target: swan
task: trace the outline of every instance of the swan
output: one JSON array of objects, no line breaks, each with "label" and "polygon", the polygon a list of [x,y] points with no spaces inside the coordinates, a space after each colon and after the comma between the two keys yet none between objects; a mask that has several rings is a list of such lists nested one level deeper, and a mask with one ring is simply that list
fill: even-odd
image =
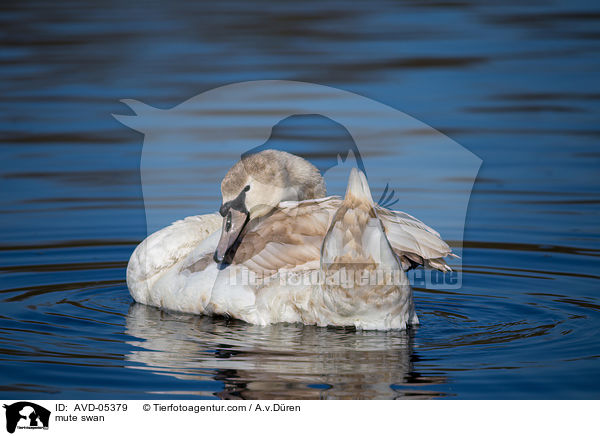
[{"label": "swan", "polygon": [[299,156],[276,150],[267,150],[245,156],[228,171],[221,184],[222,203],[218,213],[190,216],[150,235],[136,247],[127,266],[127,284],[134,301],[168,310],[196,314],[230,316],[252,324],[265,325],[282,322],[311,324],[321,326],[353,326],[359,329],[403,329],[418,322],[412,291],[405,271],[420,265],[445,271],[451,271],[443,257],[455,256],[437,232],[409,214],[386,209],[374,203],[365,174],[354,167],[351,171],[345,196],[327,196],[323,177],[313,165]]}]

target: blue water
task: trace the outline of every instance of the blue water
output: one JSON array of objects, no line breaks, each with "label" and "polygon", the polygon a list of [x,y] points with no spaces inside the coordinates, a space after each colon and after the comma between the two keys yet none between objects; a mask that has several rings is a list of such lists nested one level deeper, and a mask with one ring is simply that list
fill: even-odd
[{"label": "blue water", "polygon": [[[0,5],[2,40],[0,48],[0,350],[0,389],[5,398],[328,398],[575,399],[600,398],[600,166],[600,5],[590,1],[482,2],[474,1],[329,2],[285,4],[281,2],[141,2],[127,6],[119,2],[11,2]],[[119,99],[132,98],[166,110],[204,91],[230,83],[264,79],[285,79],[323,84],[363,95],[404,112],[449,136],[483,160],[468,208],[464,237],[462,288],[453,290],[415,288],[415,301],[421,325],[406,332],[371,332],[293,325],[257,327],[237,321],[167,313],[132,303],[125,282],[125,266],[134,247],[147,235],[139,167],[144,136],[118,123],[110,114],[128,112]],[[182,195],[152,198],[167,216],[179,216],[193,204],[199,214],[213,211],[219,206],[219,172],[234,162],[216,146],[201,150],[203,168],[215,168],[198,187],[181,186]],[[334,125],[301,131],[291,120],[284,136],[291,144],[348,140]]]}]

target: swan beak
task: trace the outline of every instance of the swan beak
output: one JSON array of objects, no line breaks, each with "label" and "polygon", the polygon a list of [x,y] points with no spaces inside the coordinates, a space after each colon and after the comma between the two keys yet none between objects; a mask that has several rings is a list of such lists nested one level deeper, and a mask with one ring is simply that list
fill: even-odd
[{"label": "swan beak", "polygon": [[236,242],[248,219],[248,213],[246,213],[230,208],[227,214],[223,219],[223,226],[221,236],[214,254],[214,261],[218,263],[222,263],[226,255],[229,250]]}]

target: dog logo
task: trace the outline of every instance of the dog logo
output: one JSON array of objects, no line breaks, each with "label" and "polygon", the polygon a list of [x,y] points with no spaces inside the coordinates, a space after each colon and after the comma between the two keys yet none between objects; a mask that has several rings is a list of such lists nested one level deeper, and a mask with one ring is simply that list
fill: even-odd
[{"label": "dog logo", "polygon": [[50,416],[51,412],[45,408],[34,403],[22,401],[9,405],[4,405],[6,416],[6,428],[9,433],[14,433],[16,428],[23,429],[48,429]]}]

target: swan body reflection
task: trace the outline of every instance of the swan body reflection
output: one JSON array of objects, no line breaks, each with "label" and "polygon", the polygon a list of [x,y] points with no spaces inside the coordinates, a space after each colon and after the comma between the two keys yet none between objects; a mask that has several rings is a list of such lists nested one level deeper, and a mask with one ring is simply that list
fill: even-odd
[{"label": "swan body reflection", "polygon": [[126,333],[137,339],[128,343],[137,347],[125,357],[133,368],[148,370],[198,384],[198,391],[174,392],[162,392],[168,394],[197,395],[207,397],[257,399],[369,399],[426,398],[443,395],[430,387],[446,382],[444,377],[424,376],[413,371],[413,362],[418,359],[413,352],[413,331],[350,331],[345,328],[320,328],[295,324],[277,324],[266,326],[253,326],[235,320],[201,317],[179,313],[167,313],[153,307],[132,303],[126,321]]}]

